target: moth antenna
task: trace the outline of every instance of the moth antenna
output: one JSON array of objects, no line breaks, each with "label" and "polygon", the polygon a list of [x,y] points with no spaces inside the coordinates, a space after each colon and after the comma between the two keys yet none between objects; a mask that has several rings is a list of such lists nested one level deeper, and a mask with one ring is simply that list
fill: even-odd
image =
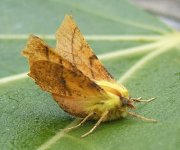
[{"label": "moth antenna", "polygon": [[102,115],[101,117],[91,130],[81,136],[81,138],[82,138],[88,135],[94,131],[100,124],[106,116],[108,113],[108,111],[105,111]]},{"label": "moth antenna", "polygon": [[137,97],[139,98],[131,98],[130,100],[134,101],[135,102],[146,102],[147,103],[152,101],[156,99],[157,98],[151,98],[146,100],[142,100],[142,97]]},{"label": "moth antenna", "polygon": [[138,118],[144,121],[152,122],[156,122],[158,121],[154,119],[148,118],[145,117],[132,112],[128,112],[128,114]]},{"label": "moth antenna", "polygon": [[89,117],[93,115],[93,113],[88,114],[85,118],[82,119],[80,123],[75,126],[70,127],[65,130],[71,130],[79,127],[80,126],[89,119]]}]

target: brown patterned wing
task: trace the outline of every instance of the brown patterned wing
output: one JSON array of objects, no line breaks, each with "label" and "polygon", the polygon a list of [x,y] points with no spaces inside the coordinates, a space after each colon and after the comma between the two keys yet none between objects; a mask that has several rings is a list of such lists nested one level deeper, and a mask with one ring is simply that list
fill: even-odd
[{"label": "brown patterned wing", "polygon": [[112,77],[105,68],[94,53],[84,38],[80,31],[78,27],[71,16],[66,16],[62,24],[56,33],[57,43],[55,50],[64,58],[70,62],[74,65],[87,76],[92,79],[99,80],[101,80],[114,81]]},{"label": "brown patterned wing", "polygon": [[56,53],[55,52],[55,51],[46,44],[43,40],[38,37],[34,35],[30,35],[25,49],[22,52],[23,55],[28,58],[30,67],[34,62],[35,62],[39,60],[47,60],[58,63],[59,61],[59,64],[62,60],[62,58]]},{"label": "brown patterned wing", "polygon": [[62,65],[53,62],[41,60],[33,63],[34,64],[30,67],[30,71],[29,76],[33,78],[40,87],[44,90],[53,94],[61,95],[64,96],[68,96],[76,98],[80,97],[86,99],[93,96],[97,97],[101,95],[103,95],[104,91],[95,83],[92,81],[87,77],[83,75],[83,73],[75,69],[73,71],[69,69]]},{"label": "brown patterned wing", "polygon": [[33,35],[32,34],[29,38],[26,48],[22,52],[24,56],[26,56],[29,60],[30,67],[30,71],[29,76],[31,76],[42,89],[51,93],[61,96],[68,96],[76,98],[79,97],[83,98],[94,95],[95,96],[101,96],[105,94],[104,90],[102,89],[88,77],[86,76],[74,66],[72,64],[62,57],[51,48],[46,45],[44,41],[37,37]]}]

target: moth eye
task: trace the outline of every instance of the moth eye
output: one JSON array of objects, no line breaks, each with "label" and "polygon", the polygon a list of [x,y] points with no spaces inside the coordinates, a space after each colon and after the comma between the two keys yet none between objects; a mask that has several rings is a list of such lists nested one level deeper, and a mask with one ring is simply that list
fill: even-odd
[{"label": "moth eye", "polygon": [[97,112],[93,112],[93,115],[97,115]]},{"label": "moth eye", "polygon": [[129,101],[127,98],[123,97],[119,97],[123,105],[128,105]]}]

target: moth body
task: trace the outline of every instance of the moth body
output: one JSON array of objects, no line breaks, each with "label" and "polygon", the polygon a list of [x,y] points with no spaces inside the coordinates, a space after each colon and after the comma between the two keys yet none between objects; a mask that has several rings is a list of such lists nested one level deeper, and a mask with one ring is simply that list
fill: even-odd
[{"label": "moth body", "polygon": [[[129,102],[130,104],[129,95],[127,89],[123,86],[119,84],[105,81],[95,81],[107,94],[107,99],[103,99],[100,101],[93,103],[86,107],[86,111],[89,113],[93,113],[92,117],[89,117],[94,120],[99,120],[99,119],[102,115],[104,112],[108,111],[108,113],[105,118],[104,116],[103,122],[107,121],[114,120],[127,116],[128,106]],[[125,100],[126,98],[126,102]]]},{"label": "moth body", "polygon": [[129,96],[128,91],[123,85],[115,83],[113,83],[105,81],[95,81],[99,87],[100,86],[104,91],[105,89],[106,94],[102,97],[87,97],[88,100],[84,99],[82,102],[82,100],[74,99],[70,99],[66,100],[66,98],[60,97],[57,95],[53,95],[58,104],[67,112],[77,117],[84,118],[89,114],[94,113],[88,118],[91,120],[99,120],[104,112],[108,111],[108,113],[105,118],[104,116],[103,122],[107,121],[114,120],[124,117],[126,117],[128,113],[128,107],[131,107],[133,104],[133,102],[129,100]]}]

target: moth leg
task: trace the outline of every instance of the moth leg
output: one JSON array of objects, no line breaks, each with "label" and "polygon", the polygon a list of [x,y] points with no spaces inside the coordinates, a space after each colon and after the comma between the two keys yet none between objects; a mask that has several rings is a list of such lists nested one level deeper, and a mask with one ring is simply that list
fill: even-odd
[{"label": "moth leg", "polygon": [[155,122],[157,122],[157,120],[149,118],[147,118],[145,117],[132,112],[128,112],[128,114],[138,118],[144,121]]},{"label": "moth leg", "polygon": [[105,111],[102,115],[101,117],[94,126],[91,130],[81,136],[82,138],[88,135],[94,131],[103,120],[106,116],[108,113],[108,111]]},{"label": "moth leg", "polygon": [[154,100],[155,99],[157,98],[151,98],[146,100],[142,100],[142,97],[137,97],[139,98],[131,98],[130,100],[134,101],[135,102],[150,102]]},{"label": "moth leg", "polygon": [[92,113],[88,114],[85,118],[82,119],[80,123],[75,126],[67,128],[66,130],[69,130],[74,129],[80,126],[86,121],[87,121],[90,116],[94,114]]}]

